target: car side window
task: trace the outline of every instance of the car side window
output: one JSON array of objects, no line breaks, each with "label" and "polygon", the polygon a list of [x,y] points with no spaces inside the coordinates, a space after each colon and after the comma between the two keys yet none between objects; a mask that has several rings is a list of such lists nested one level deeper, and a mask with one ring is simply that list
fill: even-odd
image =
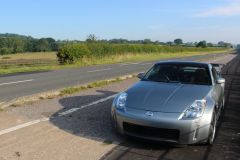
[{"label": "car side window", "polygon": [[219,77],[219,76],[216,70],[214,69],[216,68],[212,68],[212,72],[214,81],[216,84],[216,82]]}]

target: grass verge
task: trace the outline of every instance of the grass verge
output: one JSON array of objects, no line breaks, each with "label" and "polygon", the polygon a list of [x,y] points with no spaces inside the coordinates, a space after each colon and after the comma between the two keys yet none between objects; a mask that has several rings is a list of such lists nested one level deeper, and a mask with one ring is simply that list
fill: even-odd
[{"label": "grass verge", "polygon": [[[219,51],[201,52],[193,52],[173,53],[147,53],[135,54],[133,53],[118,55],[109,56],[100,58],[93,58],[95,57],[89,58],[84,58],[80,61],[75,64],[63,65],[53,64],[41,66],[42,65],[34,65],[34,63],[31,65],[12,65],[9,67],[1,67],[0,65],[0,75],[7,74],[24,72],[43,71],[62,69],[69,68],[76,68],[86,66],[105,64],[110,64],[128,62],[132,62],[149,61],[166,59],[171,58],[175,58],[188,57],[198,55],[205,55],[209,54],[227,52],[231,50],[217,50]],[[38,52],[39,56],[45,57],[41,54],[46,54],[46,58],[48,56],[52,59],[54,59],[55,54],[53,53],[39,53]],[[33,55],[29,55],[25,58],[30,61],[34,61],[31,59],[35,53],[31,53]],[[11,58],[16,60],[17,58],[13,56]],[[28,54],[21,54],[23,55],[27,55]]]}]

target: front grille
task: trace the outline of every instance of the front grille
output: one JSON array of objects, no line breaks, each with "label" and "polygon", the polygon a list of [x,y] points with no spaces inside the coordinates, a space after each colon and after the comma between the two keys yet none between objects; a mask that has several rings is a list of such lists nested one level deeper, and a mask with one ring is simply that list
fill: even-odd
[{"label": "front grille", "polygon": [[123,125],[124,131],[130,134],[132,134],[147,137],[158,138],[172,140],[178,140],[179,138],[180,131],[175,129],[167,129],[151,127],[138,125],[128,123],[124,122]]}]

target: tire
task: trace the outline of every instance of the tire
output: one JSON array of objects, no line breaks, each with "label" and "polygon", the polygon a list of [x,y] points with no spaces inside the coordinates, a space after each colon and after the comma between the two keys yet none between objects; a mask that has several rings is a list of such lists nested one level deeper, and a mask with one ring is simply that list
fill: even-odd
[{"label": "tire", "polygon": [[111,119],[111,123],[112,129],[114,132],[117,132],[117,125],[114,117],[112,115]]},{"label": "tire", "polygon": [[224,110],[225,106],[225,97],[223,97],[222,104],[222,110]]},{"label": "tire", "polygon": [[111,124],[113,133],[118,136],[122,136],[122,135],[119,131],[117,124],[117,122],[115,118],[116,117],[111,117]]},{"label": "tire", "polygon": [[211,120],[209,131],[209,136],[207,142],[208,145],[212,145],[214,141],[216,133],[217,122],[217,118],[215,112],[213,114],[212,122]]}]

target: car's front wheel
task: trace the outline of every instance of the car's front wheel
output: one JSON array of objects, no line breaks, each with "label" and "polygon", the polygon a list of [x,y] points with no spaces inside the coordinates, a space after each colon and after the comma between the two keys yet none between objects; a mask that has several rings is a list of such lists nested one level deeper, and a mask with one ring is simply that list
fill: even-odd
[{"label": "car's front wheel", "polygon": [[209,135],[207,143],[208,144],[210,145],[213,144],[215,138],[216,132],[217,121],[217,117],[216,116],[214,112],[212,120],[210,124]]}]

